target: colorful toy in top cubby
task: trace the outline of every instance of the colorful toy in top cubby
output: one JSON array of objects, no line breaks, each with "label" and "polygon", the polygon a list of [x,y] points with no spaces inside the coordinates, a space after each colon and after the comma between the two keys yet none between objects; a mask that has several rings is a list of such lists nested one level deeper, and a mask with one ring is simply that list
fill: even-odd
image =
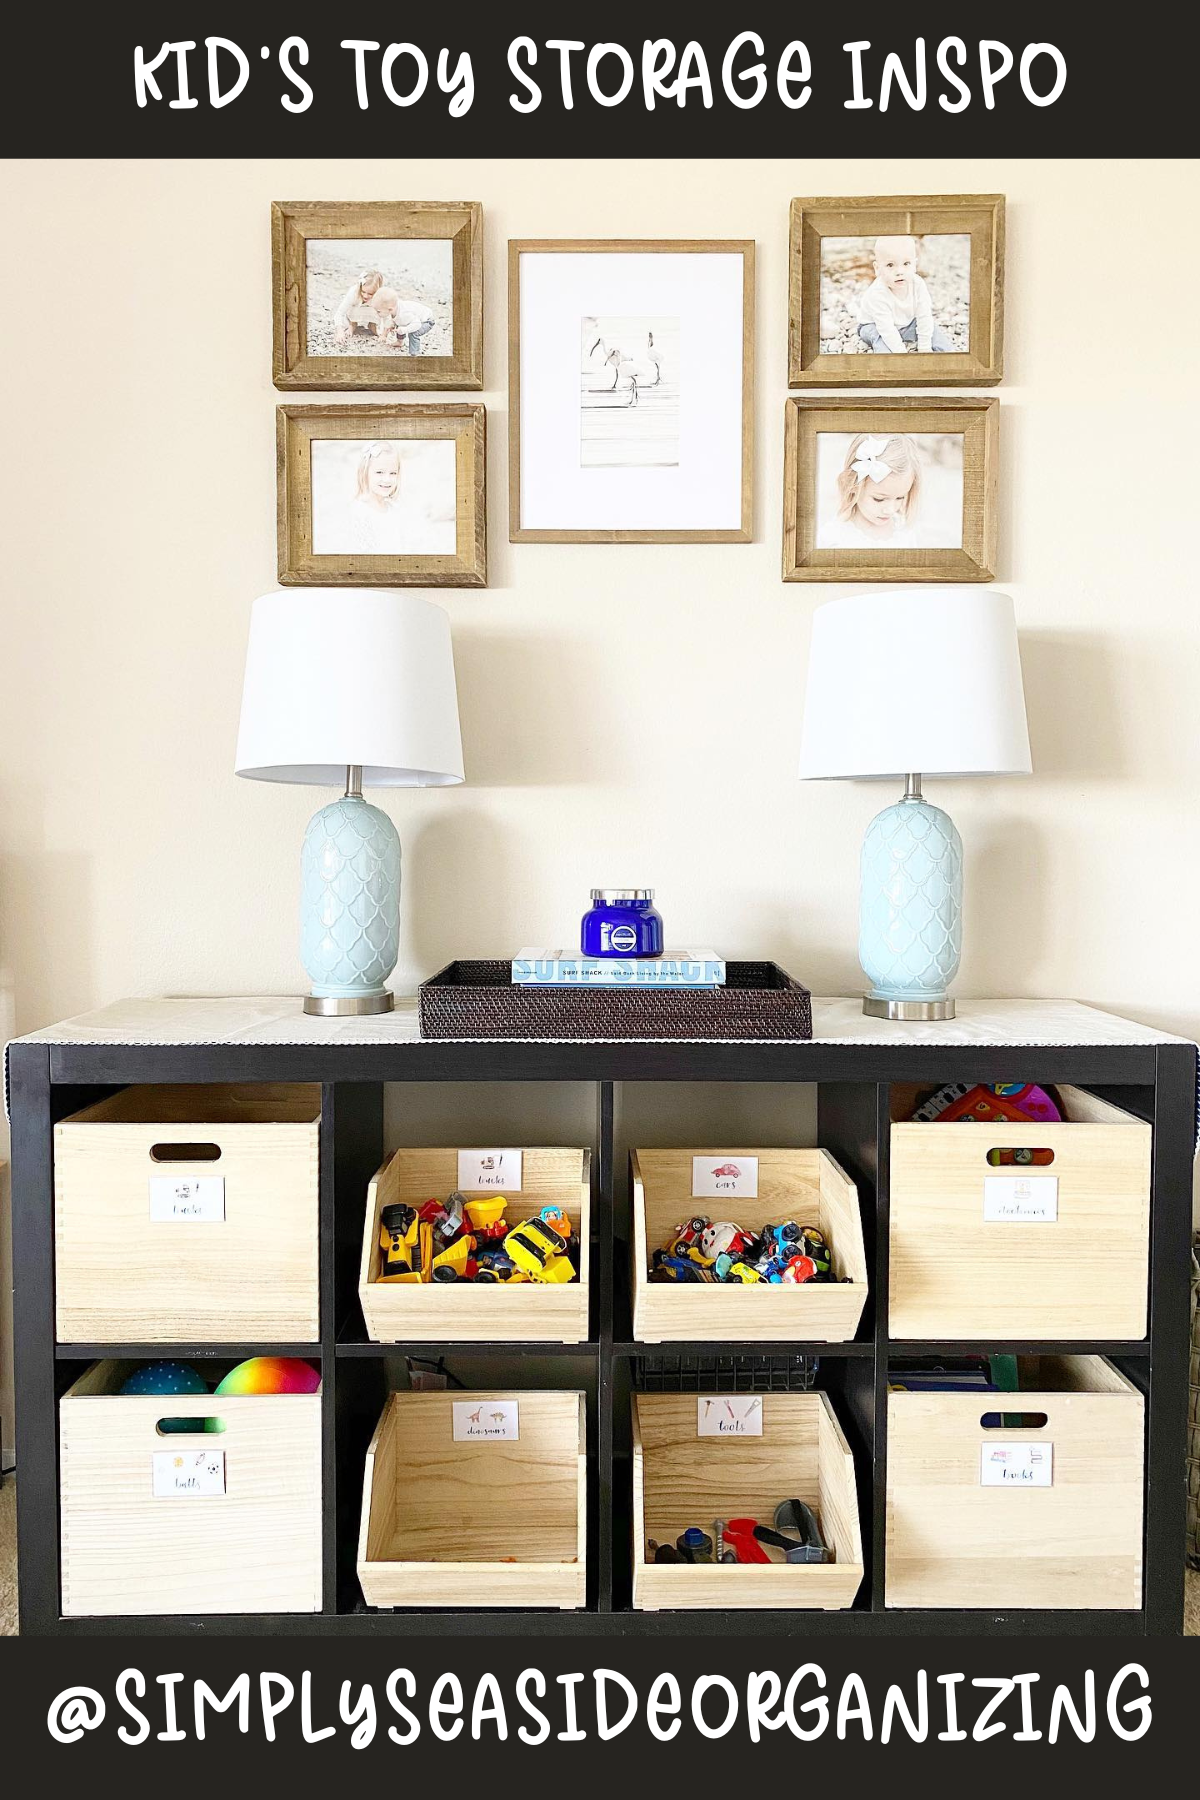
[{"label": "colorful toy in top cubby", "polygon": [[652,1252],[650,1282],[697,1282],[790,1284],[835,1281],[827,1238],[817,1226],[788,1220],[766,1226],[756,1234],[729,1220],[712,1221],[702,1216],[694,1216],[677,1227],[667,1245]]}]

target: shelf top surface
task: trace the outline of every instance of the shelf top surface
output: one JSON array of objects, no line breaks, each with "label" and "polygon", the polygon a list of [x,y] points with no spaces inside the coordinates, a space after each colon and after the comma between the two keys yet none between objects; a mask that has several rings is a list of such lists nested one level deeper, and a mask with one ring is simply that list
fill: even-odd
[{"label": "shelf top surface", "polygon": [[[27,1034],[15,1042],[55,1045],[154,1046],[303,1046],[311,1048],[414,1046],[432,1047],[421,1037],[415,996],[398,996],[394,1012],[362,1018],[320,1018],[304,1014],[297,996],[129,998]],[[867,1019],[858,998],[813,997],[813,1044],[881,1047],[1044,1046],[1149,1046],[1190,1041],[1075,1001],[1045,999],[960,999],[957,1018],[951,1022],[923,1023]],[[741,1041],[738,1047],[752,1052],[756,1042],[778,1045],[784,1040]],[[448,1042],[501,1042],[506,1040],[438,1040],[439,1045]],[[690,1043],[732,1040],[676,1040]]]}]

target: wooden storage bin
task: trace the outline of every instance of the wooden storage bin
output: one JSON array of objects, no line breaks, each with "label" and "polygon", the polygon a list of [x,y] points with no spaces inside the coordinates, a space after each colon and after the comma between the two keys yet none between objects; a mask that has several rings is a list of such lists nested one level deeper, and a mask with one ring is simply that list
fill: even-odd
[{"label": "wooden storage bin", "polygon": [[[640,1394],[633,1396],[633,1604],[636,1609],[845,1609],[852,1605],[864,1574],[853,1457],[827,1397],[823,1393],[763,1395],[762,1437],[698,1436],[698,1402],[720,1398],[709,1394]],[[647,1537],[673,1544],[683,1529],[696,1524],[711,1535],[716,1518],[752,1517],[769,1525],[778,1502],[797,1498],[812,1506],[837,1560],[831,1564],[709,1565],[657,1564],[647,1559]]]},{"label": "wooden storage bin", "polygon": [[[688,1149],[638,1149],[631,1153],[633,1201],[632,1285],[634,1338],[639,1341],[848,1341],[854,1337],[868,1294],[868,1277],[857,1189],[829,1154],[819,1149]],[[651,1283],[648,1279],[652,1251],[666,1245],[678,1224],[697,1213],[733,1219],[753,1230],[787,1219],[817,1224],[829,1239],[833,1270],[848,1282],[803,1284]],[[757,1157],[759,1170],[757,1198],[693,1198],[692,1159],[697,1156]]]},{"label": "wooden storage bin", "polygon": [[[1058,1088],[1069,1122],[1054,1124],[913,1123],[908,1120],[920,1089],[899,1086],[892,1089],[889,1330],[892,1339],[1142,1339],[1147,1325],[1151,1127],[1107,1102],[1069,1086]],[[985,1218],[985,1178],[999,1176],[1057,1179],[1057,1218],[1040,1222],[991,1221]],[[992,1148],[1049,1148],[1054,1161],[1046,1166],[993,1168],[986,1160]]]},{"label": "wooden storage bin", "polygon": [[[461,1391],[392,1393],[367,1451],[357,1568],[364,1597],[370,1606],[574,1609],[586,1604],[586,1488],[585,1395],[574,1391],[467,1392]],[[499,1401],[517,1402],[519,1437],[502,1441],[459,1442],[454,1439],[453,1405],[477,1406]]]},{"label": "wooden storage bin", "polygon": [[[57,1334],[62,1342],[311,1342],[318,1337],[318,1166],[320,1087],[295,1085],[129,1087],[55,1126],[54,1149]],[[215,1177],[224,1180],[224,1219],[161,1222],[151,1219],[151,1179]]]},{"label": "wooden storage bin", "polygon": [[578,1281],[563,1285],[548,1283],[377,1283],[382,1254],[378,1245],[382,1207],[397,1201],[419,1206],[432,1197],[443,1199],[457,1187],[457,1148],[396,1149],[369,1184],[358,1290],[367,1334],[373,1342],[518,1340],[575,1343],[589,1339],[589,1301],[591,1152],[576,1148],[527,1148],[522,1151],[521,1190],[506,1191],[510,1204],[506,1215],[512,1227],[552,1202],[567,1213],[580,1239]]},{"label": "wooden storage bin", "polygon": [[[61,1603],[64,1617],[315,1612],[321,1608],[321,1394],[145,1397],[123,1396],[117,1390],[136,1364],[105,1360],[87,1369],[60,1401]],[[224,1493],[155,1498],[153,1456],[215,1449],[224,1453]],[[161,1434],[156,1427],[164,1417],[219,1418],[223,1431]]]},{"label": "wooden storage bin", "polygon": [[[1135,1609],[1142,1605],[1143,1471],[1143,1396],[1108,1361],[1096,1356],[1056,1356],[1022,1359],[1022,1389],[1018,1394],[892,1393],[888,1399],[885,1602],[889,1607]],[[982,1485],[982,1450],[994,1443],[1051,1446],[1051,1485],[1012,1489]],[[1009,1426],[986,1430],[980,1421],[990,1413],[1012,1421]],[[1029,1423],[1044,1414],[1044,1426]]]}]

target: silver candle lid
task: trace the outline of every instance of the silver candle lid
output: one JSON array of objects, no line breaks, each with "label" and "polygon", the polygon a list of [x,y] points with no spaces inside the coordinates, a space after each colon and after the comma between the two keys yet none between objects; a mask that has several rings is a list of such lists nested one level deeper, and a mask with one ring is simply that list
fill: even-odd
[{"label": "silver candle lid", "polygon": [[608,902],[619,901],[653,901],[655,890],[649,889],[592,888],[590,899]]}]

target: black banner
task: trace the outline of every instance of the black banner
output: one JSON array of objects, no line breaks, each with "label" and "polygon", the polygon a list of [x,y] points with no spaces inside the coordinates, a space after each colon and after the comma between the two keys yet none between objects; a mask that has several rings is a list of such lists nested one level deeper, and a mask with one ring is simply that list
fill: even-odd
[{"label": "black banner", "polygon": [[1196,10],[1103,16],[1061,5],[854,7],[736,9],[725,24],[698,29],[695,8],[668,4],[613,15],[555,6],[359,10],[298,3],[131,5],[89,10],[69,23],[43,8],[10,9],[3,61],[2,149],[6,156],[233,157],[649,157],[1174,156],[1194,154]]}]

